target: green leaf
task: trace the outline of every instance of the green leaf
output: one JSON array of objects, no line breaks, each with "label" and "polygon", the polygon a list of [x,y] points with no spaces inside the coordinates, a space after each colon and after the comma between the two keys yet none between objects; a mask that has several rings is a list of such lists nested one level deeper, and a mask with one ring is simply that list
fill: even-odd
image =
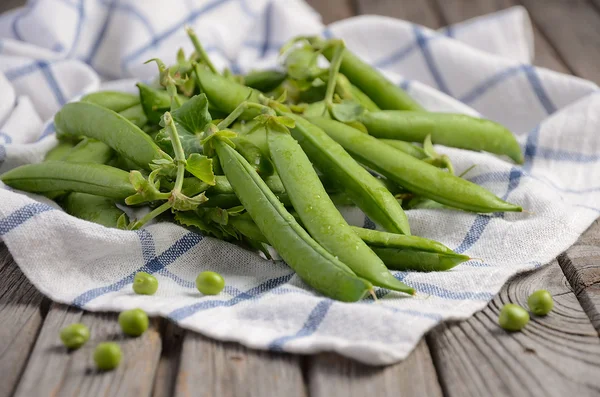
[{"label": "green leaf", "polygon": [[213,187],[216,183],[212,162],[214,161],[206,156],[195,153],[192,153],[188,158],[186,162],[186,170],[197,178]]},{"label": "green leaf", "polygon": [[274,118],[278,123],[286,127],[290,128],[294,128],[295,126],[295,122],[292,118],[285,116],[279,116]]},{"label": "green leaf", "polygon": [[175,194],[174,192],[172,195],[173,205],[173,209],[177,211],[187,211],[194,210],[200,205],[209,200],[206,196],[204,192],[203,192],[198,195],[193,197],[188,197],[181,193]]},{"label": "green leaf", "polygon": [[331,113],[334,118],[339,121],[344,122],[348,122],[357,121],[361,115],[366,111],[361,105],[356,102],[352,101],[345,101],[339,104],[333,104],[331,108]]},{"label": "green leaf", "polygon": [[117,225],[116,225],[118,229],[125,230],[127,229],[129,222],[127,215],[124,212],[117,220]]},{"label": "green leaf", "polygon": [[211,116],[208,110],[208,101],[205,94],[201,94],[193,97],[179,108],[172,112],[173,119],[180,125],[184,127],[188,131],[193,134],[198,134],[202,133],[208,124],[212,121]]},{"label": "green leaf", "polygon": [[185,53],[183,48],[179,48],[178,53],[177,51],[177,56],[176,58],[178,63],[182,63],[186,61]]},{"label": "green leaf", "polygon": [[224,238],[223,232],[218,228],[203,219],[200,215],[193,211],[181,211],[175,213],[175,220],[180,224],[185,226],[194,227],[199,229],[205,234],[212,235],[220,239]]},{"label": "green leaf", "polygon": [[[176,121],[175,126],[179,135],[182,147],[186,154],[197,153],[202,153],[203,149],[200,135],[193,134]],[[168,153],[172,156],[174,156],[172,144],[168,131],[163,127],[156,135],[154,139],[155,143],[164,151]]]},{"label": "green leaf", "polygon": [[234,216],[241,215],[245,210],[245,208],[241,205],[239,206],[238,206],[227,209],[229,216]]},{"label": "green leaf", "polygon": [[310,104],[307,106],[303,114],[306,117],[319,117],[323,116],[329,118],[330,116],[326,111],[327,107],[324,101],[319,101]]}]

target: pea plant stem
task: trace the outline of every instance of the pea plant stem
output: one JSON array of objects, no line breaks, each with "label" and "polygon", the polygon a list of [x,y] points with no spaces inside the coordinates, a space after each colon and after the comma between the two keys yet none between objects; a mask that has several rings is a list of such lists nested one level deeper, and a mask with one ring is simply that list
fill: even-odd
[{"label": "pea plant stem", "polygon": [[208,67],[212,72],[218,75],[220,74],[210,59],[208,55],[203,47],[200,42],[196,34],[192,28],[188,26],[185,29],[197,52],[200,58]]},{"label": "pea plant stem", "polygon": [[274,114],[272,109],[266,106],[259,104],[246,101],[239,105],[224,119],[218,123],[217,128],[220,130],[227,128],[230,125],[246,110],[252,108],[259,109],[265,113],[269,113]]},{"label": "pea plant stem", "polygon": [[335,48],[330,67],[328,81],[325,98],[325,102],[329,110],[333,103],[333,97],[335,90],[336,86],[337,78],[343,57],[345,48],[343,41],[335,41],[333,45]]},{"label": "pea plant stem", "polygon": [[165,112],[163,119],[171,140],[174,151],[175,156],[174,160],[177,166],[177,171],[175,184],[173,189],[170,195],[175,195],[180,193],[183,185],[184,176],[185,172],[185,165],[186,163],[185,156],[178,132],[174,123],[171,115],[169,112]]},{"label": "pea plant stem", "polygon": [[148,222],[150,221],[171,208],[172,206],[172,201],[167,201],[147,214],[143,217],[135,222],[131,228],[132,230],[136,230],[140,228]]}]

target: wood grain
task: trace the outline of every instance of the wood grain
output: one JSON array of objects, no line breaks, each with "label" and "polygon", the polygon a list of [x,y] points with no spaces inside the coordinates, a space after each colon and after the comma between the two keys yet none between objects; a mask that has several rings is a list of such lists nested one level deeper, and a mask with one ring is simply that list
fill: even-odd
[{"label": "wood grain", "polygon": [[558,258],[560,265],[582,306],[598,332],[600,333],[600,220],[596,220],[592,225],[582,236],[576,243]]},{"label": "wood grain", "polygon": [[[436,0],[444,19],[450,24],[455,24],[471,18],[499,11],[520,4],[515,0]],[[543,67],[564,73],[572,73],[546,38],[541,32],[535,23],[533,23],[534,43],[534,64]]]},{"label": "wood grain", "polygon": [[[568,395],[587,396],[596,396],[600,394],[600,339],[571,289],[557,262],[553,263],[539,270],[519,276],[506,285],[501,292],[485,309],[464,322],[442,324],[431,332],[428,339],[445,394],[449,396],[562,396]],[[497,325],[498,311],[505,304],[511,302],[527,307],[526,300],[530,293],[541,288],[550,290],[555,300],[554,310],[547,317],[532,317],[530,322],[522,332],[509,334]]]},{"label": "wood grain", "polygon": [[445,25],[445,21],[440,13],[434,0],[421,0],[417,1],[411,0],[406,1],[388,0],[357,0],[357,8],[358,14],[371,14],[382,15],[406,20],[435,29],[439,28]]},{"label": "wood grain", "polygon": [[372,367],[332,354],[323,354],[308,358],[308,383],[310,397],[319,397],[342,396],[349,397],[380,396],[424,396],[433,397],[442,396],[442,391],[438,382],[436,372],[426,343],[423,339],[407,359],[397,364],[384,367]]},{"label": "wood grain", "polygon": [[600,69],[597,62],[600,58],[600,14],[595,6],[586,0],[520,0],[528,9],[533,20],[543,33],[549,40],[573,73],[579,76],[600,83]]},{"label": "wood grain", "polygon": [[307,3],[314,8],[317,12],[321,14],[322,18],[324,24],[328,24],[336,21],[354,16],[356,13],[354,9],[352,0],[307,0]]},{"label": "wood grain", "polygon": [[204,396],[208,397],[271,396],[300,397],[306,396],[305,388],[303,382],[299,356],[295,356],[248,349],[236,343],[225,343],[214,341],[195,333],[186,332],[184,339],[175,395],[179,397]]},{"label": "wood grain", "polygon": [[0,242],[0,397],[4,397],[12,395],[36,339],[43,320],[42,303],[45,299],[26,278],[17,266],[5,245]]},{"label": "wood grain", "polygon": [[162,333],[163,346],[159,363],[156,373],[152,397],[169,397],[173,395],[175,388],[178,371],[183,339],[185,331],[170,321],[163,321]]},{"label": "wood grain", "polygon": [[[130,338],[123,335],[118,324],[116,314],[94,313],[85,313],[77,309],[53,303],[47,316],[15,395],[26,397],[44,395],[95,396],[100,395],[113,396],[150,396],[156,369],[159,359],[161,347],[161,340],[154,320],[149,328],[140,338]],[[112,371],[100,372],[95,369],[92,358],[94,349],[98,343],[112,340],[117,341],[122,349],[123,358],[118,368]],[[81,349],[69,352],[61,343],[58,336],[61,328],[75,322],[82,322],[90,328],[91,338]]]}]

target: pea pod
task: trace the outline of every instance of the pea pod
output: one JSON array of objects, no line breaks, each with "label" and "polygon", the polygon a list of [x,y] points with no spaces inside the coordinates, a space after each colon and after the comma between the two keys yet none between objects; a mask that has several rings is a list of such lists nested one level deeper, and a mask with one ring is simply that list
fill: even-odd
[{"label": "pea pod", "polygon": [[121,112],[140,103],[138,95],[115,91],[99,91],[84,96],[80,101],[93,103],[116,112]]},{"label": "pea pod", "polygon": [[130,121],[135,125],[141,128],[147,125],[148,119],[141,104],[137,104],[118,113],[120,113],[124,117]]},{"label": "pea pod", "polygon": [[[390,244],[382,244],[385,240],[378,239],[371,233],[383,233],[371,230],[353,227],[353,231],[365,241],[384,263],[388,269],[406,271],[443,271],[451,269],[457,265],[470,259],[468,256],[458,254],[438,242],[414,236],[392,235],[399,236],[400,240],[396,241],[392,238]],[[268,244],[266,239],[251,219],[245,215],[230,218],[231,225],[239,232],[252,240]]]},{"label": "pea pod", "polygon": [[65,136],[78,136],[82,135],[102,141],[122,156],[128,158],[142,168],[149,170],[149,165],[153,160],[162,158],[164,154],[148,135],[121,115],[103,107],[91,103],[81,102],[67,103],[55,116],[54,121],[58,134]]},{"label": "pea pod", "polygon": [[244,77],[244,85],[255,89],[265,93],[269,92],[273,90],[283,83],[287,76],[287,73],[275,70],[264,70],[262,71],[256,71],[248,73]]},{"label": "pea pod", "polygon": [[368,111],[378,111],[381,109],[368,96],[357,87],[355,85],[351,84],[347,77],[340,73],[337,77],[336,86],[336,92],[340,95],[342,99],[349,99],[353,100],[361,105],[365,109]]},{"label": "pea pod", "polygon": [[398,280],[388,271],[383,263],[353,231],[339,212],[329,197],[305,153],[300,146],[287,131],[270,127],[267,131],[267,138],[272,160],[294,207],[307,230],[314,239],[332,254],[336,256],[359,276],[368,280],[375,285],[410,294],[414,294],[414,290]]},{"label": "pea pod", "polygon": [[89,138],[85,138],[77,144],[71,151],[61,158],[62,161],[91,163],[102,164],[106,164],[114,156],[114,151],[106,144],[97,140]]},{"label": "pea pod", "polygon": [[56,146],[45,154],[44,161],[60,160],[68,153],[72,150],[75,145],[75,143],[71,141],[60,141],[57,146]]},{"label": "pea pod", "polygon": [[82,193],[70,193],[64,201],[63,206],[66,212],[78,218],[93,222],[107,227],[116,228],[120,217],[125,213],[115,205],[114,200],[104,197]]},{"label": "pea pod", "polygon": [[447,254],[457,254],[449,248],[439,242],[421,237],[415,236],[409,236],[356,227],[352,226],[352,230],[364,241],[369,245],[373,247],[379,247],[405,249],[417,250],[427,252]]},{"label": "pea pod", "polygon": [[246,158],[246,159],[262,177],[267,176],[274,173],[273,165],[266,154],[258,147],[244,137],[238,136],[232,140],[236,146],[235,149]]},{"label": "pea pod", "polygon": [[360,121],[366,126],[370,135],[380,138],[401,140],[411,142],[423,142],[429,134],[433,143],[453,147],[478,151],[484,151],[509,157],[517,163],[522,164],[524,160],[523,154],[519,145],[513,134],[503,126],[490,120],[482,119],[460,114],[407,111],[382,111],[378,112],[366,112],[360,117]]},{"label": "pea pod", "polygon": [[437,271],[445,271],[450,269],[470,259],[469,257],[462,255],[443,254],[439,253],[418,251],[414,250],[393,248],[371,247],[373,250],[389,269],[404,271],[420,271],[424,272]]},{"label": "pea pod", "polygon": [[379,139],[388,145],[393,147],[420,160],[426,159],[428,157],[423,149],[411,143],[404,141],[400,140],[388,139]]},{"label": "pea pod", "polygon": [[86,163],[75,163],[60,161],[49,161],[41,163],[24,165],[13,169],[3,174],[0,179],[10,187],[21,190],[34,193],[42,193],[59,191],[80,192],[111,198],[117,200],[123,200],[127,197],[136,193],[129,180],[129,173],[107,165]]},{"label": "pea pod", "polygon": [[291,268],[308,284],[328,297],[338,300],[351,302],[359,300],[373,287],[369,282],[358,277],[344,264],[334,257],[310,237],[279,201],[260,177],[241,155],[225,143],[215,139],[214,145],[223,169],[241,202],[255,222],[261,232]]},{"label": "pea pod", "polygon": [[364,164],[411,191],[415,193],[443,204],[469,211],[484,213],[503,211],[522,211],[521,207],[504,201],[482,187],[443,171],[385,144],[376,138],[361,132],[336,121],[323,118],[311,118],[310,121],[320,127],[351,154]]},{"label": "pea pod", "polygon": [[[389,191],[376,180],[377,179],[355,161],[339,144],[332,139],[321,129],[300,116],[286,113],[285,115],[293,119],[297,125],[292,130],[292,134],[302,148],[318,169],[343,190],[346,195],[373,220],[387,230],[396,233],[410,234],[410,229],[407,218],[399,203]],[[273,157],[273,148],[270,149]]]},{"label": "pea pod", "polygon": [[[253,102],[258,102],[260,93],[253,89],[242,85],[236,82],[219,75],[213,73],[201,65],[196,65],[195,70],[196,77],[202,92],[206,94],[211,104],[220,110],[229,113],[233,112],[238,105],[247,100]],[[246,120],[252,119],[259,114],[259,110],[252,108],[245,110],[240,119]]]},{"label": "pea pod", "polygon": [[[423,108],[415,101],[402,89],[390,81],[382,74],[374,68],[362,60],[346,48],[344,53],[340,68],[340,73],[344,74],[350,81],[354,85],[364,92],[380,109],[403,110],[423,110]],[[324,50],[323,54],[331,61],[335,50],[331,46]]]}]

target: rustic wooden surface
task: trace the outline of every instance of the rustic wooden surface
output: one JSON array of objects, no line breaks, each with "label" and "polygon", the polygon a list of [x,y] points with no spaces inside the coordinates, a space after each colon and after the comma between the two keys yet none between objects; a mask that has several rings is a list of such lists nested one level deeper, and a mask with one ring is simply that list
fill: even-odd
[{"label": "rustic wooden surface", "polygon": [[[86,313],[49,302],[38,293],[16,266],[4,246],[0,244],[0,396],[72,395],[167,396],[265,396],[269,395],[304,396],[529,396],[600,395],[600,223],[596,222],[573,246],[547,267],[512,279],[487,308],[466,321],[442,324],[428,334],[405,361],[389,367],[369,367],[333,354],[298,356],[253,351],[236,344],[217,342],[181,329],[167,321],[155,320],[150,330],[141,339],[121,339],[120,343],[127,359],[117,371],[97,373],[91,364],[91,353],[96,341],[122,338],[118,332],[115,314]],[[600,0],[309,0],[310,4],[321,13],[326,23],[360,14],[370,13],[402,18],[434,29],[519,4],[524,5],[532,16],[535,45],[535,64],[564,73],[569,73],[600,82]],[[500,329],[496,324],[499,307],[508,302],[524,304],[529,293],[538,288],[548,288],[555,297],[555,310],[546,317],[535,317],[523,332],[511,334]],[[67,353],[57,338],[60,326],[81,320],[93,329],[93,340],[79,351]],[[0,12],[20,4],[23,0],[0,1]]]}]

